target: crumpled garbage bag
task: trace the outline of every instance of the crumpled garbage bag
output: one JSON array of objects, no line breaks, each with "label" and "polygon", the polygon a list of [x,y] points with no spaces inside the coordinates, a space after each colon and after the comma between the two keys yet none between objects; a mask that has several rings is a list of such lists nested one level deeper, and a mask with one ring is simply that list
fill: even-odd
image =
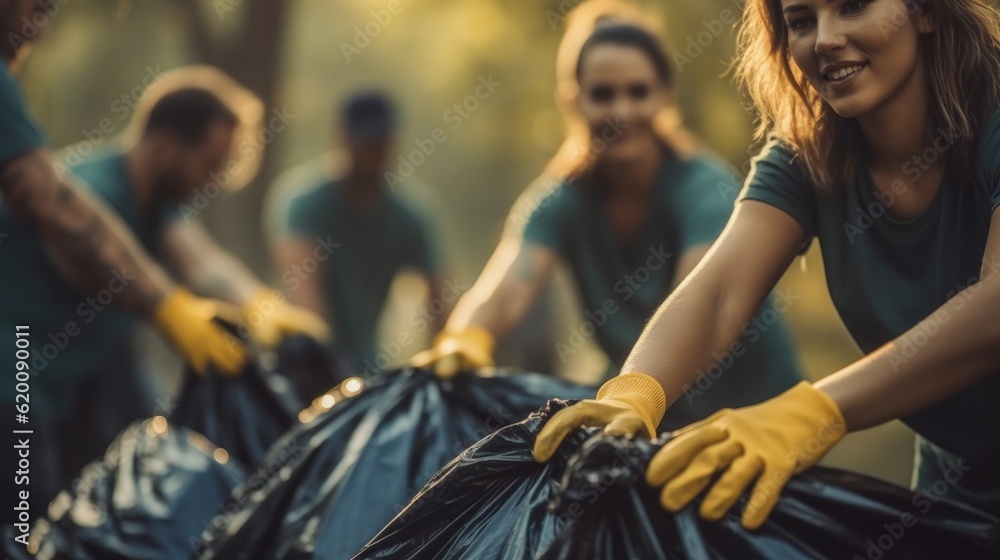
[{"label": "crumpled garbage bag", "polygon": [[343,352],[334,344],[323,344],[306,335],[294,335],[286,338],[274,352],[263,352],[259,359],[267,370],[279,373],[290,383],[296,397],[301,404],[300,409],[349,377],[352,366],[343,358]]},{"label": "crumpled garbage bag", "polygon": [[162,416],[132,423],[111,443],[103,458],[86,466],[69,489],[61,492],[49,506],[48,517],[37,521],[32,527],[28,548],[5,537],[5,552],[14,559],[97,560],[180,560],[193,556],[192,542],[219,510],[219,506],[246,477],[243,469],[229,460],[227,453],[202,436],[183,427],[172,425]]},{"label": "crumpled garbage bag", "polygon": [[[259,462],[270,448],[296,421],[297,412],[305,406],[287,376],[254,361],[239,376],[225,377],[209,371],[204,377],[188,369],[176,408],[167,417],[158,416],[131,424],[110,445],[103,458],[88,465],[66,491],[61,492],[49,506],[47,519],[37,520],[31,530],[32,549],[39,551],[38,558],[104,558],[177,560],[194,556],[196,541],[236,487],[246,479],[246,468]],[[305,364],[309,345],[299,344],[280,348],[278,353]],[[15,558],[25,553],[24,545],[7,541],[9,552]]]},{"label": "crumpled garbage bag", "polygon": [[290,380],[279,372],[266,369],[252,360],[238,376],[226,376],[210,371],[201,376],[190,369],[186,371],[177,406],[170,414],[171,422],[198,432],[218,446],[227,450],[231,457],[246,467],[253,467],[259,463],[273,444],[296,423],[297,414],[306,404],[298,395]]},{"label": "crumpled garbage bag", "polygon": [[790,480],[769,520],[757,531],[746,531],[739,523],[739,515],[746,503],[745,495],[725,519],[710,524],[696,515],[700,498],[676,515],[659,507],[657,490],[646,486],[643,476],[647,463],[670,435],[655,442],[607,437],[595,429],[579,430],[570,435],[550,462],[541,466],[533,461],[531,447],[546,418],[568,403],[554,400],[542,411],[486,437],[449,463],[416,495],[409,505],[356,555],[353,559],[534,559],[545,560],[642,558],[699,560],[718,559],[880,559],[1000,558],[1000,521],[989,514],[939,496],[922,495],[870,477],[818,466]]},{"label": "crumpled garbage bag", "polygon": [[[594,396],[595,388],[572,385],[546,375],[530,374],[483,376],[464,372],[445,382],[429,371],[409,369],[386,373],[368,381],[348,379],[326,401],[328,411],[291,431],[274,446],[266,460],[238,491],[205,535],[199,559],[348,559],[409,502],[410,498],[440,467],[486,435],[525,417],[552,397],[587,398]],[[303,419],[310,420],[309,410]]]}]

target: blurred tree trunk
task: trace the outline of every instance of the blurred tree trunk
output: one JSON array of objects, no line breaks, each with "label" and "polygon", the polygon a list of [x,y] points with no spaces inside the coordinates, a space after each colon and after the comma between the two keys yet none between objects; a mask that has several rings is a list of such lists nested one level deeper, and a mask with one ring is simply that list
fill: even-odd
[{"label": "blurred tree trunk", "polygon": [[[277,107],[276,102],[286,31],[291,5],[289,0],[210,0],[211,9],[205,9],[209,2],[202,0],[182,0],[183,12],[187,20],[195,62],[214,65],[260,96],[267,114]],[[221,207],[209,206],[205,221],[220,242],[242,258],[252,269],[266,277],[269,273],[262,224],[262,207],[267,186],[274,173],[275,149],[281,140],[280,134],[265,148],[258,177],[237,194],[229,197]],[[210,18],[238,18],[237,28],[221,32]]]}]

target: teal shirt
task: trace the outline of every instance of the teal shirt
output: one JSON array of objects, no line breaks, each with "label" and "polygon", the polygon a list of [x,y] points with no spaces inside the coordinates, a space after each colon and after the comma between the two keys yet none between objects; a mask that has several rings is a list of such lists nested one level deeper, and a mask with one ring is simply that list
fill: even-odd
[{"label": "teal shirt", "polygon": [[[348,197],[341,181],[320,178],[311,182],[281,186],[288,189],[274,210],[279,217],[276,235],[299,237],[315,244],[324,259],[318,262],[321,286],[340,349],[348,354],[344,357],[356,368],[377,371],[386,360],[378,360],[377,335],[378,322],[394,277],[404,268],[413,268],[429,276],[438,275],[438,262],[429,227],[417,211],[386,189],[384,198],[371,210],[360,209]],[[289,271],[283,272],[282,283],[292,290],[307,271]]]},{"label": "teal shirt", "polygon": [[[44,413],[56,414],[72,400],[76,385],[125,341],[136,320],[116,306],[115,295],[136,271],[113,271],[106,288],[95,293],[79,294],[67,284],[48,256],[34,229],[11,215],[8,208],[0,202],[0,231],[10,232],[0,245],[0,270],[4,270],[4,288],[0,293],[0,332],[13,332],[14,325],[30,325],[32,345],[32,365],[35,376],[32,383],[32,408]],[[140,216],[122,154],[114,152],[95,157],[71,169],[73,173],[114,209],[134,232],[149,252],[155,255],[158,251],[160,233],[166,222],[180,214],[175,205],[165,204],[150,216]]]},{"label": "teal shirt", "polygon": [[[27,273],[33,268],[29,265],[25,271],[25,257],[30,261],[41,258],[40,254],[22,256],[22,251],[18,251],[20,229],[15,223],[4,200],[0,197],[0,334],[4,339],[14,341],[17,325],[29,326],[33,325],[23,317],[11,315],[10,308],[22,296],[15,292],[19,286],[29,282],[22,272]],[[41,131],[29,113],[20,91],[5,63],[0,62],[0,169],[17,157],[36,149],[45,147],[45,140]],[[0,394],[5,404],[13,402],[13,382],[9,382],[0,387]],[[33,347],[43,340],[35,330],[30,329]]]},{"label": "teal shirt", "polygon": [[[602,187],[591,180],[577,180],[553,184],[542,181],[525,191],[508,218],[508,234],[521,236],[522,241],[551,249],[569,265],[581,296],[587,320],[583,330],[592,329],[597,342],[617,367],[621,367],[651,316],[669,294],[681,255],[694,247],[713,243],[726,225],[738,190],[733,181],[733,173],[727,166],[705,155],[683,160],[666,153],[644,223],[635,241],[624,246],[616,240],[603,200]],[[672,426],[698,420],[723,407],[734,407],[757,403],[782,392],[801,379],[790,338],[770,299],[755,319],[742,331],[744,335],[730,357],[719,356],[717,368],[706,369],[698,384],[685,388],[685,394],[668,409],[667,424]],[[557,350],[562,353],[572,349],[572,339],[557,342]]]},{"label": "teal shirt", "polygon": [[[891,200],[877,198],[867,167],[863,166],[854,182],[829,195],[818,195],[811,187],[792,152],[775,139],[764,148],[741,195],[741,199],[762,201],[781,209],[795,219],[805,231],[807,244],[814,238],[820,241],[830,295],[843,323],[865,354],[896,338],[927,317],[979,278],[991,217],[1000,205],[1000,111],[989,120],[977,153],[976,184],[959,184],[946,172],[935,200],[922,216],[906,223],[892,219],[884,210]],[[1000,513],[1000,405],[1000,375],[994,374],[957,394],[902,420],[919,434],[916,487],[926,489],[957,470],[960,477],[949,496],[962,498]],[[903,364],[920,349],[900,347],[891,358],[894,364]],[[970,469],[965,473],[955,467],[961,458]],[[970,305],[977,305],[967,294],[957,296]],[[949,318],[939,317],[940,325]]]}]

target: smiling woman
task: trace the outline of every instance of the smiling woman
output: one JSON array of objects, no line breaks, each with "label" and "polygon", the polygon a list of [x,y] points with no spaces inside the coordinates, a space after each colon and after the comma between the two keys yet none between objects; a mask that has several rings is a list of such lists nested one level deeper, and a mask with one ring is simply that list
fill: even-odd
[{"label": "smiling woman", "polygon": [[[852,148],[863,141],[862,132],[852,118],[879,108],[903,96],[911,101],[892,105],[898,112],[889,122],[898,122],[924,106],[936,123],[923,132],[931,142],[941,127],[956,136],[956,149],[946,156],[946,163],[969,181],[974,151],[986,120],[989,105],[1000,96],[1000,61],[996,49],[999,26],[995,10],[982,1],[930,2],[923,0],[769,0],[749,2],[739,34],[740,63],[736,72],[761,117],[757,132],[758,140],[777,132],[796,147],[812,182],[821,190],[828,190],[853,178],[859,166],[859,154]],[[844,70],[860,66],[860,70],[846,76]]]},{"label": "smiling woman", "polygon": [[[732,210],[734,197],[719,196],[719,192],[736,192],[732,171],[698,143],[683,125],[674,91],[677,70],[655,34],[649,31],[631,4],[604,1],[581,4],[570,18],[557,60],[558,91],[567,131],[564,143],[539,179],[523,194],[510,213],[504,237],[474,287],[460,299],[435,347],[417,359],[418,364],[436,366],[443,376],[454,372],[456,362],[468,369],[488,364],[494,341],[520,322],[558,263],[566,266],[578,284],[586,320],[555,345],[562,360],[582,347],[586,338],[594,338],[615,365],[620,367],[651,313],[692,271],[717,238]],[[684,398],[662,419],[673,428],[705,417],[722,408],[757,402],[794,385],[800,375],[788,333],[770,301],[757,302],[762,314],[774,313],[768,327],[754,335],[749,327],[736,352],[721,351],[713,363],[700,364],[702,371],[718,372],[697,386],[692,380]],[[646,427],[655,433],[661,417]]]},{"label": "smiling woman", "polygon": [[[913,0],[750,0],[740,29],[737,74],[761,117],[757,137],[770,139],[756,160],[726,230],[688,279],[667,299],[647,325],[617,378],[604,385],[595,401],[584,401],[557,414],[537,438],[536,458],[548,459],[563,436],[579,425],[602,425],[613,434],[633,434],[662,415],[663,403],[675,401],[711,357],[731,344],[750,315],[798,253],[819,239],[830,295],[844,324],[866,357],[814,384],[805,383],[761,404],[720,413],[682,430],[650,463],[646,482],[662,487],[661,504],[678,511],[710,486],[699,512],[712,521],[722,518],[748,488],[754,487],[741,516],[745,527],[758,528],[772,511],[787,480],[819,461],[846,433],[900,418],[919,434],[915,487],[926,492],[948,481],[948,496],[1000,514],[1000,442],[992,432],[1000,422],[1000,321],[1000,277],[994,265],[1000,254],[1000,13],[982,1],[920,2]],[[869,219],[860,229],[852,226],[861,214]],[[949,474],[958,470],[965,473],[956,481]]]}]

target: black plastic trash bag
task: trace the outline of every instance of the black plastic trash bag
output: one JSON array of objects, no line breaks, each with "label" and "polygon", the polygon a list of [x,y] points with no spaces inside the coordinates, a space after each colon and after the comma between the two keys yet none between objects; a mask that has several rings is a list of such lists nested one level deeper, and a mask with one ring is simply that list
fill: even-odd
[{"label": "black plastic trash bag", "polygon": [[439,381],[430,371],[408,370],[386,373],[370,382],[361,394],[294,430],[275,445],[268,458],[235,494],[233,500],[204,536],[205,546],[200,559],[316,559],[347,560],[399,512],[438,469],[476,441],[500,428],[525,417],[555,395],[576,398],[592,397],[596,389],[569,384],[537,373],[486,377],[463,373],[448,381]]},{"label": "black plastic trash bag", "polygon": [[304,405],[300,409],[349,377],[351,368],[335,345],[323,344],[310,337],[303,335],[295,335],[284,339],[275,352],[264,352],[260,359],[261,363],[266,364],[266,369],[282,374],[291,384],[297,398]]},{"label": "black plastic trash bag", "polygon": [[548,414],[567,404],[555,401],[538,414],[491,435],[467,450],[438,473],[397,518],[384,528],[354,559],[516,559],[563,560],[584,558],[605,559],[826,559],[1000,559],[1000,522],[989,514],[939,497],[922,495],[866,476],[816,467],[790,481],[765,525],[752,533],[739,526],[739,516],[747,500],[744,496],[727,518],[710,524],[697,516],[698,501],[676,515],[659,507],[657,490],[647,487],[643,477],[646,465],[663,443],[607,437],[592,429],[575,431],[546,466],[535,464],[530,450]]},{"label": "black plastic trash bag", "polygon": [[[67,491],[60,494],[49,509],[49,519],[38,520],[31,533],[38,536],[35,545],[59,558],[104,558],[119,550],[118,558],[161,558],[167,560],[193,557],[197,539],[238,485],[244,481],[246,468],[260,462],[270,446],[291,427],[304,404],[286,373],[263,368],[259,362],[251,362],[239,376],[224,377],[212,372],[202,376],[188,370],[185,374],[185,382],[169,421],[162,416],[131,424],[116,439],[102,458],[85,468]],[[327,356],[316,350],[316,343],[299,342],[282,346],[277,353],[299,367],[319,367]],[[204,462],[206,450],[216,463],[225,462],[216,466]],[[72,498],[68,513],[65,502]]]},{"label": "black plastic trash bag", "polygon": [[176,408],[170,415],[171,423],[186,427],[203,435],[216,445],[225,449],[231,457],[246,467],[253,467],[263,459],[270,446],[295,424],[297,414],[307,404],[300,399],[287,377],[274,371],[267,371],[257,363],[252,362],[238,375],[226,377],[212,371],[200,376],[192,370],[187,370]]},{"label": "black plastic trash bag", "polygon": [[227,459],[227,454],[200,435],[185,428],[169,424],[162,416],[130,424],[111,444],[103,458],[88,465],[68,489],[61,492],[50,505],[48,518],[37,521],[32,528],[29,548],[5,538],[6,553],[15,559],[96,560],[181,560],[192,557],[194,541],[235,487],[245,479],[245,472]]},{"label": "black plastic trash bag", "polygon": [[225,376],[212,372],[200,375],[187,368],[177,407],[170,413],[171,421],[200,433],[217,445],[226,449],[234,459],[249,467],[257,465],[275,442],[295,424],[298,413],[307,407],[312,400],[338,384],[345,376],[347,366],[335,348],[323,344],[308,336],[298,335],[285,338],[275,351],[267,351],[253,357],[239,375]]}]

